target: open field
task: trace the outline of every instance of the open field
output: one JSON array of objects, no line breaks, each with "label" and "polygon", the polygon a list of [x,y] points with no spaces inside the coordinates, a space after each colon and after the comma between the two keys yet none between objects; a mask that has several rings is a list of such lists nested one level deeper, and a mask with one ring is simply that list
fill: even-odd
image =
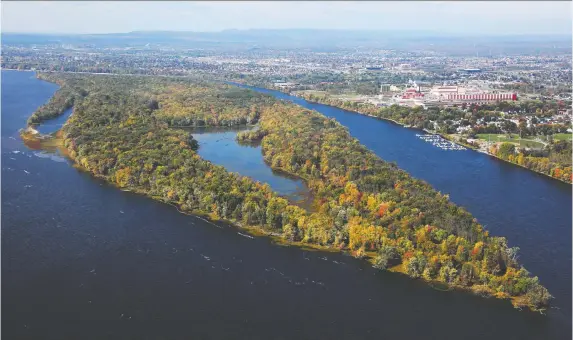
[{"label": "open field", "polygon": [[[556,134],[552,135],[554,141],[555,140],[572,140],[572,138],[573,134],[569,133],[558,133],[560,134]],[[546,140],[546,137],[542,137],[543,140]]]},{"label": "open field", "polygon": [[334,99],[344,100],[344,101],[348,100],[352,101],[353,100],[362,100],[373,96],[368,96],[359,94],[352,92],[336,93],[338,94],[331,93],[327,91],[311,90],[300,90],[302,91],[297,91],[298,93],[303,94],[303,93],[308,95],[313,94],[311,95],[323,97],[326,96],[330,97]]},{"label": "open field", "polygon": [[482,140],[494,142],[506,142],[511,143],[525,147],[534,148],[542,148],[544,147],[543,143],[529,139],[522,139],[517,135],[493,134],[477,134],[478,138]]},{"label": "open field", "polygon": [[328,94],[326,91],[310,90],[302,90],[300,91],[296,91],[296,93],[311,95],[320,96],[324,96]]}]

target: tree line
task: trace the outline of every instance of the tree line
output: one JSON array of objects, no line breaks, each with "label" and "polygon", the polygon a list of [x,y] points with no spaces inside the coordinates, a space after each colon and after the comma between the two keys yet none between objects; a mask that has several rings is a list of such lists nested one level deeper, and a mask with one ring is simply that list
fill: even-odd
[{"label": "tree line", "polygon": [[545,174],[568,183],[572,183],[573,179],[571,161],[572,153],[573,153],[571,141],[557,141],[546,146],[544,150],[537,151],[537,150],[530,151],[516,148],[515,144],[507,143],[496,144],[490,147],[489,153],[509,162],[520,165],[534,171]]}]

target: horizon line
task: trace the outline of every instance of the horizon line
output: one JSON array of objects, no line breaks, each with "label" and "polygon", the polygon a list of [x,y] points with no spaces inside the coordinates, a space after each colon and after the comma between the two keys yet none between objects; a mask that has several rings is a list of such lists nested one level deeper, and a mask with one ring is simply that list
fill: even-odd
[{"label": "horizon line", "polygon": [[145,33],[223,33],[231,31],[245,32],[252,31],[326,31],[349,32],[368,32],[372,33],[379,32],[395,32],[429,34],[463,36],[473,36],[477,35],[484,36],[562,36],[573,37],[573,32],[549,33],[490,33],[471,32],[461,33],[446,31],[441,32],[437,31],[412,30],[402,29],[351,29],[329,28],[260,28],[238,29],[230,28],[226,29],[207,31],[179,30],[136,30],[120,32],[86,32],[82,33],[62,32],[40,32],[6,31],[2,30],[1,34],[41,35],[65,35],[70,36],[93,35],[113,35],[122,34]]}]

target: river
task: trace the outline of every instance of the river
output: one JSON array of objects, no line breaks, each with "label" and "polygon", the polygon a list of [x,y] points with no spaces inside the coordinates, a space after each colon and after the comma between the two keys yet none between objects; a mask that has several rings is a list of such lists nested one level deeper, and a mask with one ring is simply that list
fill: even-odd
[{"label": "river", "polygon": [[537,275],[555,297],[554,304],[571,316],[572,236],[572,190],[570,185],[472,150],[456,151],[442,150],[420,139],[415,135],[424,133],[418,130],[401,127],[394,123],[321,104],[309,102],[299,97],[288,95],[282,92],[236,84],[237,85],[293,102],[303,107],[317,111],[328,117],[334,118],[349,129],[352,135],[386,161],[392,161],[415,177],[425,180],[438,190],[449,195],[452,201],[470,211],[494,235],[507,237],[510,246],[520,246],[520,261],[528,270]]},{"label": "river", "polygon": [[[442,292],[398,274],[377,271],[364,262],[341,254],[308,251],[275,245],[266,238],[246,238],[224,223],[216,222],[220,229],[198,218],[181,214],[173,207],[130,193],[121,191],[74,168],[59,156],[48,157],[23,145],[18,135],[30,114],[57,90],[58,86],[35,79],[32,72],[2,71],[2,334],[8,339],[148,339],[171,338],[224,339],[287,339],[300,338],[333,339],[385,338],[392,339],[571,339],[570,326],[565,309],[551,311],[547,317],[526,311],[518,312],[507,301],[485,299],[462,292]],[[560,184],[534,174],[516,172],[534,182],[523,186],[521,193],[533,192],[563,209],[552,208],[540,216],[536,216],[537,206],[524,205],[488,218],[487,225],[493,232],[508,236],[511,244],[522,247],[522,260],[562,302],[565,290],[559,290],[570,277],[570,230],[564,232],[565,215],[570,216],[570,205],[559,201]],[[380,131],[370,140],[361,141],[376,152],[436,186],[484,221],[481,215],[493,214],[490,205],[518,206],[532,197],[509,203],[502,201],[509,196],[501,187],[497,195],[488,196],[481,209],[466,203],[485,196],[479,189],[489,184],[470,181],[481,176],[461,166],[449,168],[450,182],[459,184],[466,177],[466,189],[450,190],[444,187],[449,180],[433,182],[432,177],[447,178],[432,166],[445,167],[432,158],[431,144],[418,144],[411,131],[376,120],[366,120],[368,127],[352,126],[368,118],[340,111],[337,118],[362,140],[361,129],[369,131],[376,125]],[[506,168],[484,155],[480,169],[500,169],[490,181],[510,184],[523,179],[510,177],[519,168]],[[546,257],[537,271],[534,267],[542,248],[554,256],[563,255],[568,241],[569,253],[561,258]],[[457,162],[465,164],[472,154],[456,151],[445,157],[462,157]],[[413,172],[409,167],[416,163],[412,158],[426,159],[423,168]],[[402,149],[413,148],[409,154],[385,150],[394,148]],[[520,225],[524,220],[517,211],[536,220]],[[540,238],[538,234],[531,225],[548,233]],[[544,191],[535,191],[535,187],[548,188]],[[563,224],[554,223],[561,216]]]}]

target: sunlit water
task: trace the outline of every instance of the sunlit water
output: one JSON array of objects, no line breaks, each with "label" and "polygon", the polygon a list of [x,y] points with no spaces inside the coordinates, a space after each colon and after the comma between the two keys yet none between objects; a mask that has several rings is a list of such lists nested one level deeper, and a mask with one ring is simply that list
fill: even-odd
[{"label": "sunlit water", "polygon": [[[222,222],[210,223],[195,217],[181,214],[174,208],[147,198],[118,190],[72,167],[69,163],[26,148],[18,137],[18,129],[22,128],[30,114],[56,91],[56,86],[33,78],[33,73],[2,71],[2,335],[7,339],[350,339],[370,338],[397,339],[570,339],[570,324],[556,313],[546,316],[514,310],[507,301],[480,298],[467,293],[438,291],[421,282],[396,274],[378,271],[363,262],[341,254],[305,251],[301,249],[274,245],[266,238],[248,238]],[[556,209],[550,209],[545,217],[553,222],[536,226],[548,230],[548,235],[539,238],[537,248],[524,241],[538,234],[519,238],[509,231],[520,227],[500,222],[490,227],[497,233],[508,235],[511,243],[521,246],[526,264],[549,286],[560,287],[570,274],[567,270],[553,276],[544,274],[558,272],[551,258],[545,259],[546,271],[533,269],[540,249],[548,249],[556,257],[572,238],[556,227]],[[539,186],[561,189],[558,183],[530,174],[530,183],[522,193]],[[525,205],[520,208],[526,216],[534,216],[538,207]],[[483,183],[467,184],[479,200],[484,194],[478,190]],[[550,191],[540,193],[555,204],[560,197]],[[509,217],[491,216],[491,221],[517,219],[510,208]],[[531,233],[532,221],[523,226],[523,234]],[[498,198],[493,194],[484,205],[490,207]],[[560,258],[563,268],[569,265],[570,256]],[[462,202],[475,215],[481,210]],[[387,126],[388,131],[405,131],[399,127]],[[398,152],[396,159],[401,166],[406,167]],[[380,139],[389,132],[383,130],[377,135]],[[458,204],[462,199],[450,191]],[[428,173],[436,172],[427,162]],[[501,200],[508,195],[500,190]]]},{"label": "sunlit water", "polygon": [[506,236],[510,244],[521,248],[520,259],[527,269],[540,277],[541,281],[557,299],[553,303],[564,311],[568,319],[571,315],[572,221],[572,196],[571,185],[547,177],[472,150],[458,151],[443,150],[418,138],[419,130],[403,128],[393,123],[325,105],[309,102],[301,98],[276,91],[236,84],[242,87],[262,92],[316,111],[333,118],[348,128],[352,135],[386,161],[395,161],[400,167],[416,177],[425,180],[438,190],[449,195],[452,201],[468,210],[495,235]]}]

